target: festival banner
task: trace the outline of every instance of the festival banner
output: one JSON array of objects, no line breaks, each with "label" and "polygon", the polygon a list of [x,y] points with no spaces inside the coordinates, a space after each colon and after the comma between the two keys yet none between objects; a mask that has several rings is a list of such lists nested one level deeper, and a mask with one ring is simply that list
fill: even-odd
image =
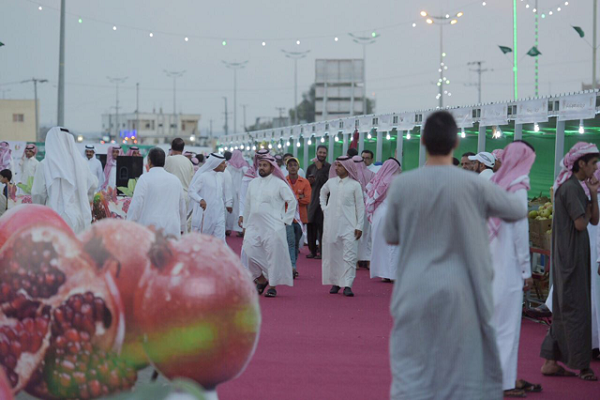
[{"label": "festival banner", "polygon": [[485,126],[504,125],[508,124],[508,104],[493,104],[491,105],[486,105],[481,107],[480,126]]},{"label": "festival banner", "polygon": [[517,108],[517,112],[515,122],[517,124],[533,123],[548,122],[548,99],[543,99],[541,100],[532,100],[518,103]]},{"label": "festival banner", "polygon": [[560,99],[559,105],[558,118],[559,121],[563,121],[583,119],[590,119],[595,117],[596,109],[596,93],[591,93],[572,96]]},{"label": "festival banner", "polygon": [[473,125],[472,108],[460,108],[458,109],[453,109],[449,111],[453,116],[457,124],[458,128],[463,128],[472,127]]}]

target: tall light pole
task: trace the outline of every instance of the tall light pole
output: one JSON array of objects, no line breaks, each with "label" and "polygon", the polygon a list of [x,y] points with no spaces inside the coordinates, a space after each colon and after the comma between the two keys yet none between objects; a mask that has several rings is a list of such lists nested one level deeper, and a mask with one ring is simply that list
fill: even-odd
[{"label": "tall light pole", "polygon": [[596,73],[597,53],[598,46],[597,45],[597,0],[594,0],[593,5],[593,45],[592,43],[593,50],[593,60],[592,65],[593,69],[592,80],[593,78],[592,87],[595,90],[597,87]]},{"label": "tall light pole", "polygon": [[120,129],[119,122],[119,85],[120,83],[124,83],[128,78],[128,77],[121,78],[113,77],[107,77],[107,78],[111,83],[115,83],[116,87],[116,100],[115,113],[116,113],[115,117],[116,133],[115,138],[119,136]]},{"label": "tall light pole", "polygon": [[[482,84],[482,74],[490,70],[486,69],[482,69],[482,65],[485,61],[474,61],[472,62],[468,62],[467,65],[477,65],[477,69],[471,69],[470,71],[479,73],[478,74],[478,82],[476,85],[478,88],[478,104],[481,104]],[[473,84],[469,84],[469,86],[474,86]]]},{"label": "tall light pole", "polygon": [[224,104],[225,123],[224,127],[225,133],[225,135],[228,135],[228,110],[227,97],[225,96],[223,96]]},{"label": "tall light pole", "polygon": [[[164,70],[165,74],[169,77],[173,77],[173,113],[175,120],[175,124],[178,128],[177,114],[176,107],[176,79],[183,76],[186,71],[170,71]],[[171,135],[171,136],[175,136],[176,132],[173,135],[172,128],[173,123],[170,123],[170,126],[169,131]]]},{"label": "tall light pole", "polygon": [[22,83],[26,83],[33,82],[34,86],[34,95],[35,101],[34,105],[35,109],[35,135],[37,141],[39,138],[39,128],[38,105],[37,84],[40,83],[45,83],[49,81],[46,79],[41,79],[34,78],[20,82]]},{"label": "tall light pole", "polygon": [[371,36],[365,36],[367,37],[359,36],[355,35],[351,33],[349,34],[353,39],[355,43],[362,45],[363,49],[363,115],[367,115],[367,101],[366,78],[366,46],[375,43],[377,38],[379,38],[380,35],[375,32],[372,32]]},{"label": "tall light pole", "polygon": [[238,62],[230,62],[222,61],[227,68],[233,69],[234,73],[234,108],[233,112],[234,116],[234,122],[233,126],[234,134],[237,130],[237,70],[245,67],[248,61]]},{"label": "tall light pole", "polygon": [[448,68],[444,61],[446,54],[443,48],[443,27],[446,25],[454,25],[458,22],[458,18],[462,17],[464,13],[459,11],[453,18],[448,14],[437,16],[431,15],[425,11],[421,11],[420,15],[426,19],[427,24],[431,25],[435,24],[440,26],[440,63],[438,68],[439,74],[437,85],[439,89],[438,94],[436,97],[438,101],[438,107],[443,109],[443,96],[446,95],[451,96],[451,93],[444,89],[445,85],[448,85],[450,82],[445,75]]},{"label": "tall light pole", "polygon": [[65,56],[65,22],[66,6],[65,4],[66,0],[61,0],[60,19],[59,59],[59,66],[58,89],[58,100],[57,123],[58,126],[64,126],[64,88],[65,84],[64,80]]},{"label": "tall light pole", "polygon": [[297,64],[298,60],[306,57],[310,50],[299,52],[290,51],[282,50],[286,57],[294,60],[294,108],[293,106],[294,112],[294,125],[298,125],[298,117],[297,113],[298,101],[297,90],[298,86],[297,71]]}]

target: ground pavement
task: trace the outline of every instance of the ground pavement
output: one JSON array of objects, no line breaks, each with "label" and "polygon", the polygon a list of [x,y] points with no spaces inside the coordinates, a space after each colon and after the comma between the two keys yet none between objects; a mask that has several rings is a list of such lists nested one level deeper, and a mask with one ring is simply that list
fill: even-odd
[{"label": "ground pavement", "polygon": [[[315,399],[376,400],[389,398],[390,376],[388,345],[392,320],[389,313],[389,303],[393,285],[377,279],[370,280],[368,270],[359,269],[353,289],[356,297],[348,299],[341,294],[329,295],[329,288],[321,285],[321,261],[305,259],[307,249],[303,249],[298,262],[299,278],[294,281],[294,287],[278,287],[278,296],[274,298],[260,297],[263,322],[259,342],[255,355],[242,376],[218,387],[219,400],[304,400]],[[541,383],[544,389],[542,393],[528,395],[529,399],[600,399],[600,382],[584,382],[576,378],[545,378],[538,372],[543,362],[539,357],[540,345],[546,332],[546,326],[524,319],[522,330],[519,361],[519,376],[532,382]],[[243,239],[228,238],[229,245],[239,254]],[[152,370],[148,368],[140,373],[140,381],[148,381]],[[600,361],[591,364],[596,373],[600,375]],[[18,400],[31,399],[22,394]],[[431,360],[431,367],[435,369],[435,360]]]}]

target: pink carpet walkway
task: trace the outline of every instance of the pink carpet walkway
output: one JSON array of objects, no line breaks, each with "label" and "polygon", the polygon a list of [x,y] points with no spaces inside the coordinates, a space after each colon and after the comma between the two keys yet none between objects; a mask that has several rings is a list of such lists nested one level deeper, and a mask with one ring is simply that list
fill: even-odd
[{"label": "pink carpet walkway", "polygon": [[[258,348],[248,367],[240,377],[218,387],[219,400],[283,399],[287,400],[328,399],[389,399],[390,375],[388,346],[392,320],[388,310],[393,285],[376,279],[370,280],[368,270],[359,269],[354,285],[355,298],[347,298],[340,294],[329,295],[329,288],[321,285],[321,261],[305,259],[307,249],[303,249],[298,261],[299,278],[294,282],[294,288],[279,286],[277,298],[260,298],[263,321]],[[539,371],[542,361],[539,357],[539,349],[547,327],[524,319],[522,329],[519,362],[519,376],[531,382],[542,383],[543,393],[528,395],[529,399],[600,399],[600,382],[584,382],[576,378],[544,378]],[[243,240],[238,238],[228,238],[228,243],[239,254]],[[600,375],[600,362],[594,362],[591,367]],[[435,359],[430,366],[435,369]]]}]

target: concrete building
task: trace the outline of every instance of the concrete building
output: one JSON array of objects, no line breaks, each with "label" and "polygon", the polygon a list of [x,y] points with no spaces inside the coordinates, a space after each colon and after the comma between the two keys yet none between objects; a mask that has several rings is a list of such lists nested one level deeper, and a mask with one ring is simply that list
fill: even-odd
[{"label": "concrete building", "polygon": [[316,121],[323,121],[332,119],[364,114],[363,107],[363,72],[364,64],[362,59],[317,59],[315,81],[316,86],[315,103],[315,117]]},{"label": "concrete building", "polygon": [[154,110],[152,113],[127,113],[118,115],[118,125],[117,122],[117,115],[113,113],[102,115],[102,129],[105,135],[110,137],[111,140],[116,140],[121,141],[127,138],[130,140],[137,140],[138,144],[152,145],[170,143],[173,138],[178,137],[182,137],[188,142],[193,136],[195,140],[200,138],[199,122],[201,117],[201,114],[164,114],[161,109],[157,114]]},{"label": "concrete building", "polygon": [[36,141],[35,104],[35,100],[21,100],[5,99],[0,101],[0,140],[13,141]]}]

